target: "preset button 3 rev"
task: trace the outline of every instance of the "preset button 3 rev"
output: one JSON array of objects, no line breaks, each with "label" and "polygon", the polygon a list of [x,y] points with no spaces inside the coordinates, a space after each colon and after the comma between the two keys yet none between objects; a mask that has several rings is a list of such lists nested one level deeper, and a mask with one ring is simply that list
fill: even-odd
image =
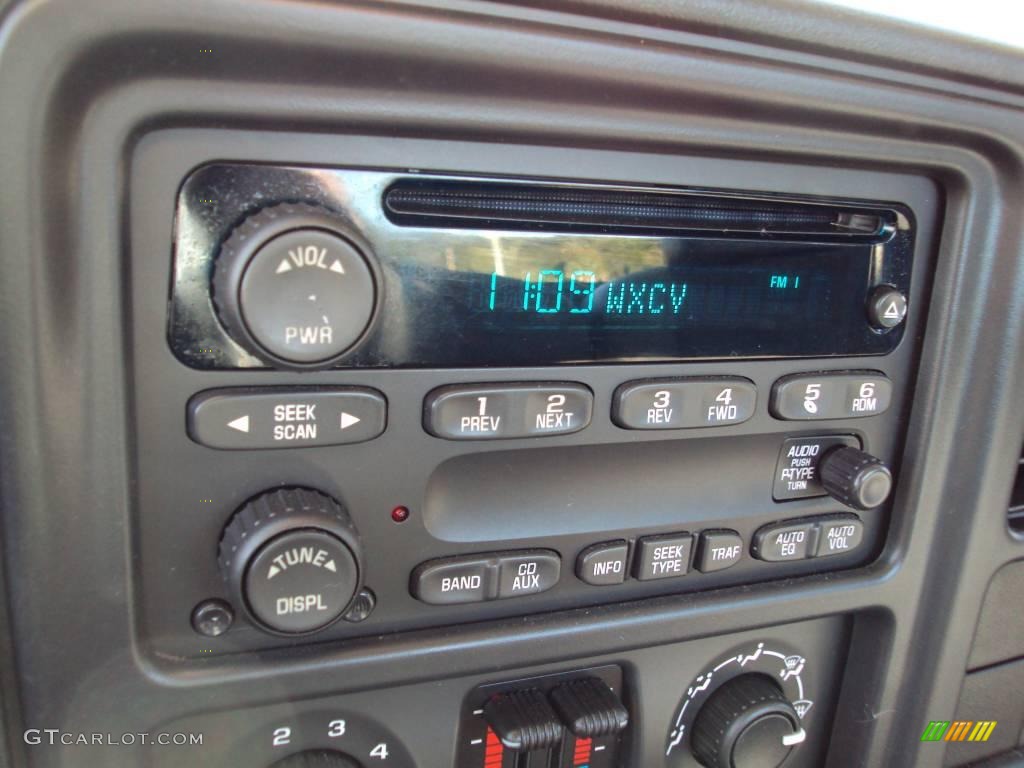
[{"label": "preset button 3 rev", "polygon": [[694,378],[690,379],[669,379],[628,382],[617,389],[613,399],[612,419],[621,428],[641,430],[674,429],[725,426],[745,422],[753,415],[756,403],[756,388],[750,380],[739,378]]}]

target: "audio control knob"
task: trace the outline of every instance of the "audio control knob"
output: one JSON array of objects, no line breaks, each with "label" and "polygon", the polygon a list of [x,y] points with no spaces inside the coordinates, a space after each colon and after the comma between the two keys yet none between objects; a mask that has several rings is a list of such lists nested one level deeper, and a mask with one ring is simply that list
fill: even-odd
[{"label": "audio control knob", "polygon": [[269,768],[361,768],[360,764],[351,758],[341,753],[330,750],[314,750],[294,754],[273,763]]},{"label": "audio control knob", "polygon": [[281,204],[264,209],[244,220],[223,243],[215,263],[212,293],[217,312],[228,333],[249,352],[278,367],[303,369],[326,367],[357,344],[364,337],[374,316],[378,292],[371,263],[365,254],[365,250],[328,210],[305,204]]},{"label": "audio control knob", "polygon": [[827,453],[821,460],[818,466],[819,477],[824,488],[832,497],[844,504],[858,510],[868,510],[879,506],[887,500],[892,489],[893,481],[890,470],[881,460],[863,451],[853,447],[841,447]]},{"label": "audio control knob", "polygon": [[355,527],[338,501],[317,491],[297,488],[267,492],[251,500],[237,511],[225,529],[219,545],[219,565],[235,599],[257,626],[275,634],[298,635],[319,631],[332,624],[346,613],[359,591],[362,573],[358,555],[359,543]]},{"label": "audio control knob", "polygon": [[691,745],[694,756],[700,764],[709,768],[775,768],[785,761],[793,749],[803,742],[806,736],[797,713],[776,681],[762,673],[747,673],[728,681],[711,694],[694,721]]}]

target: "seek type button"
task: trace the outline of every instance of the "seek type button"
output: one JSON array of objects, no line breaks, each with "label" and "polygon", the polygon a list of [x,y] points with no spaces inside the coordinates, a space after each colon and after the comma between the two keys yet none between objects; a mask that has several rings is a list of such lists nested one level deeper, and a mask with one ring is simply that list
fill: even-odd
[{"label": "seek type button", "polygon": [[635,559],[635,577],[639,580],[654,580],[682,576],[688,572],[693,541],[693,537],[686,533],[646,537],[640,539],[637,545],[637,555]]},{"label": "seek type button", "polygon": [[860,442],[855,436],[830,436],[790,438],[784,440],[780,452],[773,481],[772,495],[775,501],[781,501],[827,495],[818,477],[818,465],[824,455],[830,450],[840,446],[861,447]]},{"label": "seek type button", "polygon": [[559,581],[561,560],[558,554],[548,549],[501,556],[499,560],[500,576],[498,592],[498,598],[502,599],[540,593],[552,588]]}]

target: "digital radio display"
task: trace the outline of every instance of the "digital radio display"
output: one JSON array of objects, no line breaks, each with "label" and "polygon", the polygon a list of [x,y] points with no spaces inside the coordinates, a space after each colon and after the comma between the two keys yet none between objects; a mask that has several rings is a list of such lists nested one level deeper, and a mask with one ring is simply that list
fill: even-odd
[{"label": "digital radio display", "polygon": [[415,286],[418,323],[435,329],[430,338],[461,361],[487,364],[601,361],[793,354],[811,348],[823,353],[837,344],[847,344],[846,334],[860,336],[864,329],[864,296],[868,281],[870,248],[792,243],[746,243],[737,241],[518,237],[509,237],[500,242],[448,250],[444,269],[418,269],[402,278],[406,301],[410,298],[408,287]]}]

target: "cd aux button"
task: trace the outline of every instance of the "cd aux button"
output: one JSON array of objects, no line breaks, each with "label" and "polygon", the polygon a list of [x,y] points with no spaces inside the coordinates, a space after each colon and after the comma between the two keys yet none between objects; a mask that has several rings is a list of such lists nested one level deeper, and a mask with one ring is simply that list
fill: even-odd
[{"label": "cd aux button", "polygon": [[499,560],[500,576],[497,598],[502,599],[540,593],[550,589],[559,581],[561,566],[560,558],[556,552],[545,550],[527,552],[501,556]]},{"label": "cd aux button", "polygon": [[560,578],[561,562],[559,554],[552,550],[517,550],[506,552],[459,556],[424,562],[414,570],[411,577],[410,590],[413,596],[425,603],[439,605],[480,602],[536,594],[547,591],[556,585]]},{"label": "cd aux button", "polygon": [[569,434],[583,429],[590,423],[593,401],[592,392],[582,385],[573,383],[527,383],[498,385],[459,385],[440,388],[428,394],[424,410],[424,427],[431,435],[450,440],[482,440],[520,438]]}]

